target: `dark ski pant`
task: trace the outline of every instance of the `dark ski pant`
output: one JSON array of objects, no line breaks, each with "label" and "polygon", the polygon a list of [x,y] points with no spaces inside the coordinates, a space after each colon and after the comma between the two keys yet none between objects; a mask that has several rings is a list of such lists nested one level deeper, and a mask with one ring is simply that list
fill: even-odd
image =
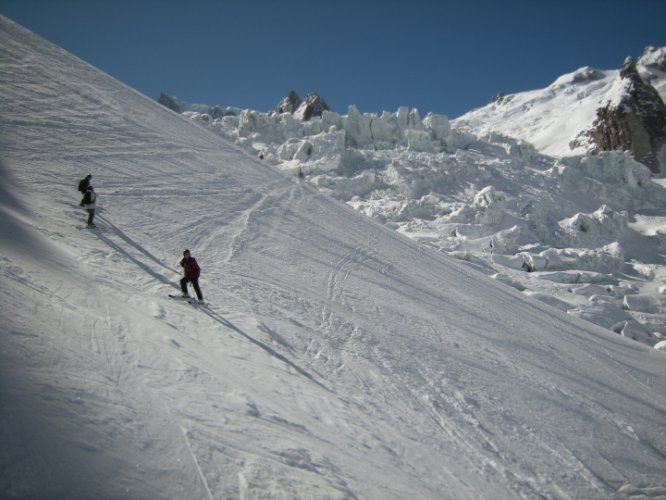
[{"label": "dark ski pant", "polygon": [[198,282],[198,278],[190,278],[184,277],[180,280],[181,290],[183,294],[188,294],[187,285],[188,282],[191,282],[196,294],[198,300],[201,301],[203,300],[203,296],[200,289]]},{"label": "dark ski pant", "polygon": [[90,226],[94,225],[94,222],[93,222],[95,214],[95,209],[86,209],[88,213],[87,225]]}]

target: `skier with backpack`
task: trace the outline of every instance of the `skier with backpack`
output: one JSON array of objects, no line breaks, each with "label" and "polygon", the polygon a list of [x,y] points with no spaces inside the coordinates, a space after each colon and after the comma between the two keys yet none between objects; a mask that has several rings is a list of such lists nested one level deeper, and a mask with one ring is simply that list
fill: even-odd
[{"label": "skier with backpack", "polygon": [[[93,175],[89,174],[85,178],[81,179],[78,185],[78,191],[82,193],[81,194],[85,196],[87,189],[90,185],[91,180]],[[84,200],[82,199],[80,203],[80,207],[84,205]]]},{"label": "skier with backpack", "polygon": [[187,289],[188,282],[191,283],[194,289],[199,303],[203,303],[203,296],[199,286],[198,281],[200,274],[200,268],[195,258],[191,256],[190,251],[186,249],[183,253],[183,258],[180,263],[181,267],[183,267],[184,275],[180,282],[181,290],[184,298],[189,298],[190,296]]}]

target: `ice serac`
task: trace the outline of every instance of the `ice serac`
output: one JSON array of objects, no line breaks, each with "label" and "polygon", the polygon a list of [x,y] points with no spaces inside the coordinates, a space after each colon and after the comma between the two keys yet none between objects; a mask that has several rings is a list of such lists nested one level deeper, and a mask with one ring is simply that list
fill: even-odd
[{"label": "ice serac", "polygon": [[571,144],[572,149],[586,144],[588,153],[597,154],[603,151],[621,150],[631,152],[635,159],[648,166],[653,173],[660,173],[659,151],[666,143],[666,106],[655,88],[641,77],[632,58],[627,58],[619,74],[620,98],[616,101],[610,100],[597,110],[597,117],[591,128],[581,132]]}]

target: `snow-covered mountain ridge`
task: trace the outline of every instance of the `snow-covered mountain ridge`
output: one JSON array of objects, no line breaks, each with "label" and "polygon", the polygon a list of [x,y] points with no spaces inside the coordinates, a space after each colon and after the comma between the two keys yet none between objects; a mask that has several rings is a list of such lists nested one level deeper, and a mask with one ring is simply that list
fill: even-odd
[{"label": "snow-covered mountain ridge", "polygon": [[[605,498],[658,497],[666,493],[664,476],[666,395],[664,354],[544,305],[364,217],[301,180],[281,172],[0,16],[0,284],[0,498],[218,499],[235,498],[426,499]],[[204,270],[200,282],[209,305],[199,308],[166,297],[176,290],[183,248],[189,248]],[[90,173],[99,198],[98,231],[78,229],[86,216],[78,206],[77,181]]]},{"label": "snow-covered mountain ridge", "polygon": [[[595,156],[573,153],[567,144],[594,121],[599,105],[613,99],[620,100],[624,89],[619,72],[584,68],[559,78],[546,89],[507,96],[450,123],[446,116],[430,114],[421,119],[417,110],[402,108],[395,113],[363,114],[351,105],[346,116],[324,111],[321,117],[303,121],[288,113],[269,113],[218,107],[215,118],[204,105],[193,109],[179,102],[185,116],[265,159],[265,163],[308,180],[322,191],[431,248],[455,256],[500,281],[563,310],[650,345],[658,345],[666,336],[666,271],[663,266],[666,228],[666,192],[646,167],[622,152],[608,152]],[[635,65],[646,80],[664,92],[666,49],[649,49]]]},{"label": "snow-covered mountain ridge", "polygon": [[[626,88],[620,76],[621,69],[601,70],[589,67],[583,67],[571,73],[561,76],[545,89],[499,96],[487,106],[471,111],[455,120],[455,125],[458,129],[471,132],[481,136],[496,133],[527,141],[535,146],[540,153],[557,157],[585,154],[585,147],[571,148],[572,143],[580,133],[590,128],[597,117],[597,111],[608,103],[616,104],[625,96]],[[636,67],[642,78],[657,90],[662,99],[666,101],[666,47],[648,47],[636,61]]]}]

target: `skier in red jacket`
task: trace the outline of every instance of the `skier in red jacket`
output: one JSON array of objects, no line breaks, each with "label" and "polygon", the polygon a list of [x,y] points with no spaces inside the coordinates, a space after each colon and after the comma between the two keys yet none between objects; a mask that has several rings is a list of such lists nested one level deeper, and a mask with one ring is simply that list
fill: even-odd
[{"label": "skier in red jacket", "polygon": [[190,255],[190,251],[186,249],[183,253],[183,258],[180,263],[184,270],[184,277],[180,280],[181,290],[183,294],[183,297],[189,297],[187,289],[187,283],[191,282],[194,289],[199,303],[203,302],[203,297],[198,283],[198,279],[200,275],[200,268],[196,261],[196,259]]}]

